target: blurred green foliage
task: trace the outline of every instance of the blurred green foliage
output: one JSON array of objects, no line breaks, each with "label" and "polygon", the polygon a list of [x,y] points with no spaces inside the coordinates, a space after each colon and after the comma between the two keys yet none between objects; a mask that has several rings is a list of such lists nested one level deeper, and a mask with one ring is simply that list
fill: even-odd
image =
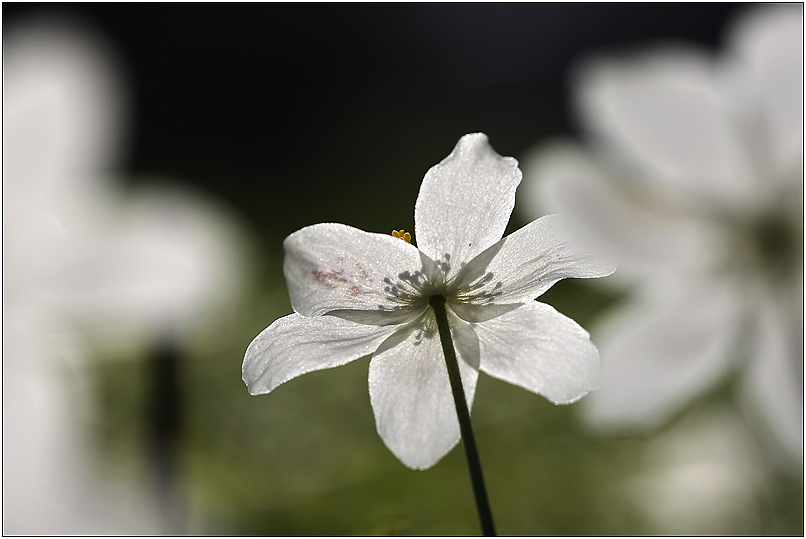
[{"label": "blurred green foliage", "polygon": [[[291,311],[281,272],[281,258],[278,252],[264,261],[262,276],[242,310],[222,319],[222,327],[186,344],[181,361],[183,412],[176,454],[175,480],[186,509],[185,533],[241,535],[474,535],[480,532],[462,447],[457,447],[429,471],[409,471],[386,449],[376,432],[367,390],[368,357],[335,369],[311,373],[289,382],[268,395],[251,397],[239,377],[244,348],[267,324]],[[651,438],[598,436],[584,429],[573,406],[555,406],[539,396],[481,374],[473,408],[473,420],[497,528],[501,535],[602,535],[647,534],[654,531],[624,494],[624,479],[634,473]],[[148,427],[149,371],[141,357],[99,363],[95,369],[99,415],[94,427],[109,473],[136,481],[153,474],[145,440]],[[725,533],[796,535],[803,534],[803,478],[781,473],[739,529],[725,528]],[[586,326],[618,300],[580,282],[561,282],[541,298]]]}]

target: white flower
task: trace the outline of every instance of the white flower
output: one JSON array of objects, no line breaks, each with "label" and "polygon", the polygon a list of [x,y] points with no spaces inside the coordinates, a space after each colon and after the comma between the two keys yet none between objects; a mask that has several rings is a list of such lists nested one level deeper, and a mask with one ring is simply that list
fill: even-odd
[{"label": "white flower", "polygon": [[601,388],[582,407],[593,424],[613,428],[647,428],[660,424],[696,396],[737,371],[743,398],[794,458],[801,460],[803,444],[803,108],[802,5],[765,6],[742,20],[730,36],[728,52],[718,58],[690,47],[668,47],[620,58],[591,60],[581,68],[576,81],[578,112],[595,145],[591,153],[570,142],[540,150],[525,167],[534,211],[557,211],[568,215],[592,244],[619,261],[619,282],[633,289],[620,315],[608,321],[597,336],[602,356]]},{"label": "white flower", "polygon": [[159,515],[170,513],[133,484],[118,487],[98,474],[100,458],[83,428],[94,404],[87,389],[86,364],[100,344],[112,356],[155,344],[166,337],[179,340],[209,327],[200,315],[231,304],[243,275],[240,230],[215,204],[178,188],[154,186],[119,190],[110,171],[117,163],[125,126],[125,87],[107,45],[79,23],[51,16],[34,17],[7,30],[4,37],[3,315],[3,532],[13,534],[159,534],[171,530]]},{"label": "white flower", "polygon": [[30,316],[34,328],[90,332],[115,346],[115,352],[141,346],[141,342],[196,332],[204,317],[231,302],[245,273],[245,247],[238,221],[219,205],[200,194],[158,178],[125,190],[112,171],[118,163],[126,126],[125,86],[112,52],[85,27],[56,18],[31,19],[10,31],[4,56],[4,164],[3,201],[4,307],[13,317]]},{"label": "white flower", "polygon": [[415,207],[415,225],[418,247],[390,235],[369,233],[341,224],[317,224],[292,233],[285,241],[284,273],[295,313],[275,321],[248,346],[243,366],[243,378],[252,394],[267,393],[283,383],[306,372],[337,366],[373,353],[369,369],[369,392],[379,435],[394,454],[408,467],[423,469],[432,466],[459,441],[459,427],[430,297],[443,294],[468,405],[472,405],[479,370],[537,393],[556,403],[571,403],[591,390],[598,370],[598,352],[581,327],[546,304],[532,301],[556,282],[565,277],[597,277],[612,273],[612,269],[591,259],[562,235],[554,216],[542,217],[501,240],[512,210],[521,174],[514,159],[496,155],[483,133],[462,136],[453,152],[425,175]]}]

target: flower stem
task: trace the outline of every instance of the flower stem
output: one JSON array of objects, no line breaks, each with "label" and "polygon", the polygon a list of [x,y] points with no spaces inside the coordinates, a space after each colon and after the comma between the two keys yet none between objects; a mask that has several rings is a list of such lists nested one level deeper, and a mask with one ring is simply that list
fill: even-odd
[{"label": "flower stem", "polygon": [[430,304],[434,310],[444,354],[459,422],[461,436],[465,450],[478,513],[483,534],[488,537],[496,535],[476,444],[456,356],[445,309],[445,298],[439,294],[430,298]]}]

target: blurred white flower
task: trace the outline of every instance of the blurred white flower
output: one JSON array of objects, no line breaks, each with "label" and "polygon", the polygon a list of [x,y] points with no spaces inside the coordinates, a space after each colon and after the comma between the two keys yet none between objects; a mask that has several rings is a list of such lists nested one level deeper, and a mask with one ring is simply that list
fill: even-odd
[{"label": "blurred white flower", "polygon": [[539,148],[525,163],[525,201],[533,215],[551,211],[566,215],[589,244],[619,261],[619,270],[608,282],[631,288],[622,310],[594,332],[603,358],[600,389],[589,397],[582,408],[590,422],[604,428],[650,428],[663,422],[694,398],[730,374],[739,373],[743,403],[762,429],[771,432],[792,458],[803,459],[803,22],[801,5],[775,5],[751,10],[730,32],[725,53],[716,58],[697,48],[671,45],[628,55],[591,59],[578,70],[574,85],[578,116],[591,138],[590,151],[568,140]]},{"label": "blurred white flower", "polygon": [[584,329],[546,304],[533,301],[560,279],[572,277],[597,277],[610,274],[614,269],[590,258],[564,235],[554,215],[540,218],[502,240],[522,175],[514,158],[496,155],[483,133],[462,136],[451,155],[426,173],[414,210],[418,247],[412,246],[401,232],[390,235],[369,233],[341,224],[317,224],[293,233],[285,241],[284,273],[295,313],[277,320],[250,343],[243,363],[243,378],[252,394],[267,393],[288,380],[308,372],[337,366],[370,354],[369,391],[378,431],[385,444],[407,467],[422,469],[432,466],[459,442],[460,430],[430,297],[443,295],[469,409],[472,405],[479,370],[537,393],[556,403],[572,403],[593,388],[598,370],[598,353]]},{"label": "blurred white flower", "polygon": [[[161,178],[150,179],[149,186],[124,190],[114,176],[113,165],[119,160],[125,132],[125,85],[110,52],[95,42],[85,28],[71,28],[56,19],[10,30],[6,40],[4,58],[5,91],[4,96],[4,277],[6,308],[34,309],[68,320],[73,329],[130,330],[133,325],[148,325],[137,336],[189,330],[188,324],[199,321],[198,313],[215,310],[216,302],[230,300],[239,282],[244,263],[242,232],[234,217],[206,197]],[[130,346],[134,342],[118,342],[118,346]]]},{"label": "blurred white flower", "polygon": [[662,535],[700,535],[745,534],[755,526],[768,481],[767,472],[755,443],[738,417],[726,410],[720,409],[691,417],[649,443],[635,473],[626,482],[626,495],[648,526],[650,533]]},{"label": "blurred white flower", "polygon": [[79,417],[93,406],[86,393],[84,365],[90,345],[106,344],[113,355],[140,349],[166,337],[182,339],[205,324],[202,313],[212,313],[233,300],[244,271],[241,234],[234,220],[213,203],[177,187],[132,188],[128,194],[113,180],[113,170],[125,146],[126,86],[113,56],[101,40],[80,23],[52,16],[32,19],[4,30],[3,49],[4,75],[3,280],[4,304],[3,353],[4,534],[143,534],[169,531],[160,527],[153,504],[138,489],[115,490],[113,483],[101,480]]}]

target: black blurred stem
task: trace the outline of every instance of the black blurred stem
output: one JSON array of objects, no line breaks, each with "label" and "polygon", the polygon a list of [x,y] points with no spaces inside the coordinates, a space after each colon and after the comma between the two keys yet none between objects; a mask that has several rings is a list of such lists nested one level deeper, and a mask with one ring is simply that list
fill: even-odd
[{"label": "black blurred stem", "polygon": [[488,536],[496,535],[476,444],[456,356],[445,308],[445,298],[439,294],[430,298],[430,304],[434,311],[445,358],[459,423],[461,436],[465,450],[476,503],[483,535]]}]

